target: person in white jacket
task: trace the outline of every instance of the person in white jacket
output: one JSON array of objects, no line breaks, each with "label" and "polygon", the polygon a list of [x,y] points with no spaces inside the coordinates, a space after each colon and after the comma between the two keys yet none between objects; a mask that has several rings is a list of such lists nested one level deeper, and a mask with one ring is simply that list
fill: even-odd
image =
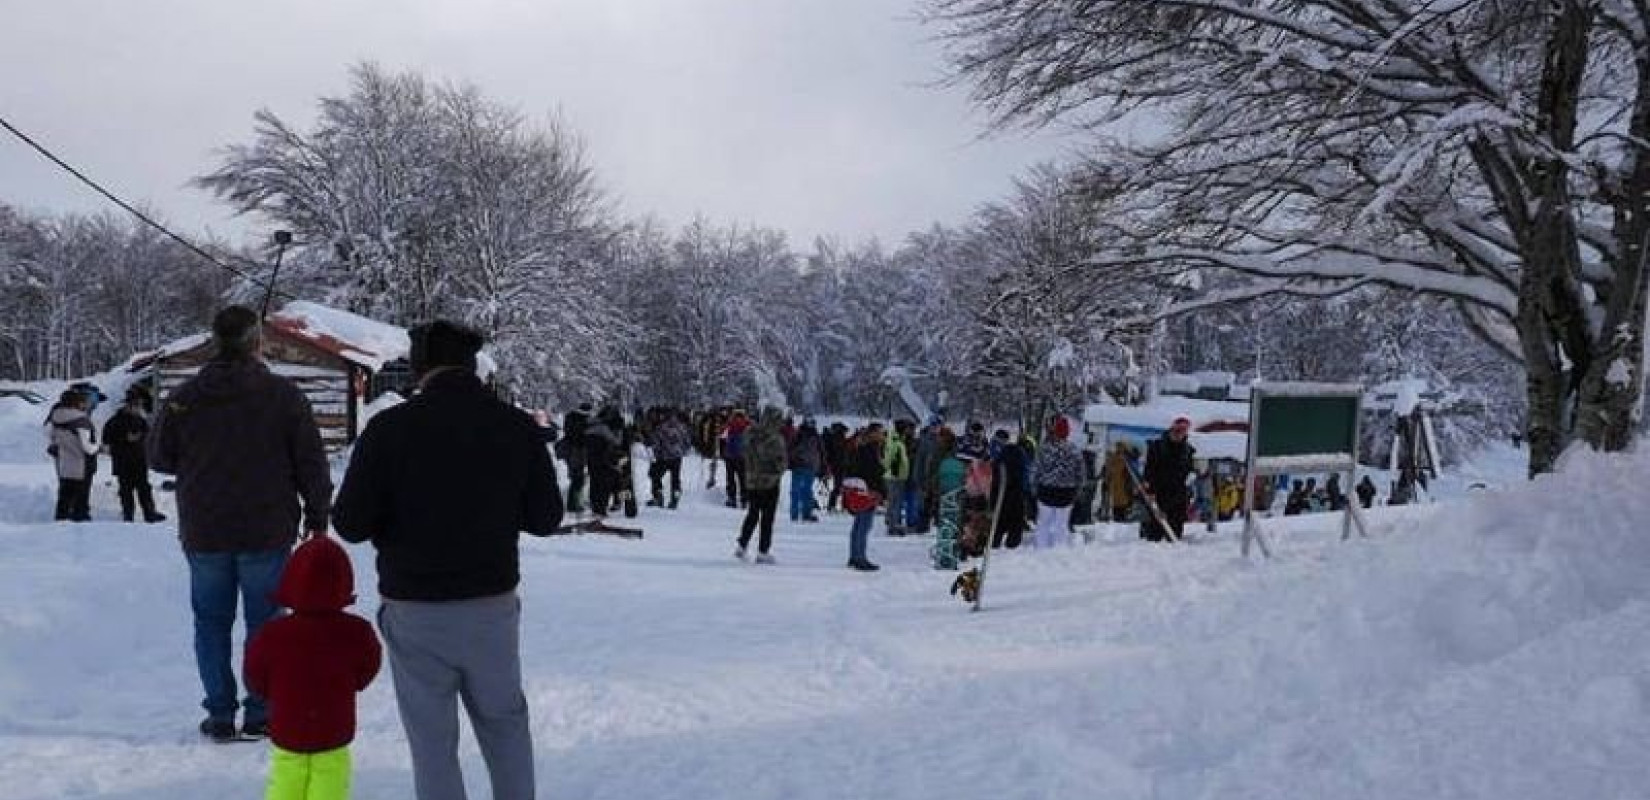
[{"label": "person in white jacket", "polygon": [[1049,436],[1037,454],[1034,471],[1038,513],[1034,542],[1039,549],[1051,548],[1067,537],[1069,517],[1084,473],[1081,451],[1069,441],[1071,426],[1065,416],[1056,416],[1049,428]]},{"label": "person in white jacket", "polygon": [[81,522],[90,521],[89,500],[93,461],[99,449],[93,424],[86,410],[88,398],[82,393],[70,391],[63,394],[48,416],[46,427],[49,454],[54,459],[59,481],[55,520]]}]

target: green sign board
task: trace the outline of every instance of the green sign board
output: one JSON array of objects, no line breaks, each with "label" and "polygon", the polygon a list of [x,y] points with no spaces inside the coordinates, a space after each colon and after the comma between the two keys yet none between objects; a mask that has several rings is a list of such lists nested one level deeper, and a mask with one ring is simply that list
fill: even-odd
[{"label": "green sign board", "polygon": [[[1355,477],[1363,388],[1350,384],[1264,383],[1251,386],[1248,475],[1323,472],[1344,473],[1349,486]],[[1246,557],[1251,541],[1259,544],[1263,554],[1271,556],[1250,493],[1245,492],[1245,521],[1241,550]],[[1362,536],[1368,536],[1356,503],[1346,503],[1342,524],[1342,540],[1349,539],[1354,522]]]},{"label": "green sign board", "polygon": [[1251,401],[1258,405],[1254,412],[1257,417],[1255,455],[1260,458],[1356,453],[1360,398],[1356,396],[1269,396],[1262,394]]}]

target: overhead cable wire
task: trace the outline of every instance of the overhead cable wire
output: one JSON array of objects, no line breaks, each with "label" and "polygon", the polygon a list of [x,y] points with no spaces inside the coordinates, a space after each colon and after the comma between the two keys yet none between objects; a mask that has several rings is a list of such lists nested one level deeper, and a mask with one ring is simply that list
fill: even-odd
[{"label": "overhead cable wire", "polygon": [[[55,154],[50,150],[0,116],[0,126],[65,171],[142,222],[158,231],[208,262],[266,290],[270,290],[271,284],[227,263],[179,235],[114,194]],[[284,296],[290,296],[283,292],[276,292]]]}]

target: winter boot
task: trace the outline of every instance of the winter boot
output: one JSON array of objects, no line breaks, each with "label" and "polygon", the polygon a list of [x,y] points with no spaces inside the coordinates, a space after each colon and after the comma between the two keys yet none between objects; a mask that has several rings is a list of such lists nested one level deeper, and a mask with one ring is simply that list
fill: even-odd
[{"label": "winter boot", "polygon": [[234,741],[237,737],[236,727],[232,719],[228,720],[209,717],[200,722],[199,729],[201,735],[214,742],[227,742]]},{"label": "winter boot", "polygon": [[668,505],[669,509],[674,510],[678,508],[681,494],[679,491],[673,491],[671,494]]},{"label": "winter boot", "polygon": [[747,561],[747,548],[743,545],[737,545],[734,554],[735,558],[741,561]]},{"label": "winter boot", "polygon": [[755,563],[759,565],[772,565],[776,564],[774,557],[768,553],[759,553],[755,558]]}]

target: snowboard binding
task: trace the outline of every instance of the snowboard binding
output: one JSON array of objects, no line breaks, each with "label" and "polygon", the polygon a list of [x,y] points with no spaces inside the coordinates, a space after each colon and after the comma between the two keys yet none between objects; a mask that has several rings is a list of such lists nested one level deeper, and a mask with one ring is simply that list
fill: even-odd
[{"label": "snowboard binding", "polygon": [[972,568],[958,575],[951,586],[950,593],[953,597],[960,595],[964,602],[973,603],[978,598],[979,582],[979,568]]}]

